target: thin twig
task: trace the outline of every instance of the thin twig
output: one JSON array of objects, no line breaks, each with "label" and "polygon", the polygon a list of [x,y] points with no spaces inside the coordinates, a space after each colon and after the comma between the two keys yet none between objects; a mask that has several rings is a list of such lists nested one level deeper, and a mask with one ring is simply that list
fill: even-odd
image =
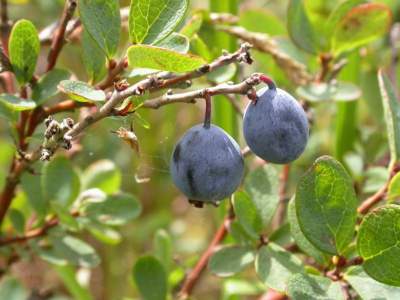
[{"label": "thin twig", "polygon": [[99,89],[105,89],[112,86],[114,82],[117,78],[124,70],[128,66],[128,62],[126,57],[124,57],[116,64],[114,68],[111,69],[108,73],[106,78],[96,86]]},{"label": "thin twig", "polygon": [[56,32],[52,41],[51,48],[48,56],[48,60],[47,71],[52,70],[56,63],[60,52],[64,44],[64,36],[68,23],[71,19],[73,15],[77,5],[77,0],[67,0],[64,9],[58,29]]},{"label": "thin twig", "polygon": [[191,272],[186,278],[180,290],[179,295],[179,300],[184,300],[188,298],[198,281],[206,267],[211,256],[214,252],[216,247],[223,241],[227,234],[230,226],[234,218],[234,213],[231,205],[230,210],[219,228],[215,234],[211,242],[207,248],[203,253],[194,268]]}]

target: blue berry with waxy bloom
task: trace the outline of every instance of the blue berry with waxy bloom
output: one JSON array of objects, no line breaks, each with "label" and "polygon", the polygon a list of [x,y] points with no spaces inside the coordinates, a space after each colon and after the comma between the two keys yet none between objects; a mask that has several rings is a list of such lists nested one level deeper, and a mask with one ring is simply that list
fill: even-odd
[{"label": "blue berry with waxy bloom", "polygon": [[270,81],[267,87],[263,88],[257,92],[257,100],[249,103],[245,112],[243,124],[243,131],[245,139],[251,151],[261,158],[269,162],[277,164],[284,164],[292,162],[300,156],[304,150],[308,141],[309,129],[306,113],[299,103],[287,92],[276,87],[274,83]]},{"label": "blue berry with waxy bloom", "polygon": [[199,124],[189,129],[176,145],[171,159],[170,168],[172,178],[175,184],[188,198],[190,202],[196,206],[201,207],[205,203],[218,204],[218,201],[230,196],[237,189],[241,182],[244,170],[244,161],[239,146],[234,139],[227,134],[224,130],[217,126]]}]

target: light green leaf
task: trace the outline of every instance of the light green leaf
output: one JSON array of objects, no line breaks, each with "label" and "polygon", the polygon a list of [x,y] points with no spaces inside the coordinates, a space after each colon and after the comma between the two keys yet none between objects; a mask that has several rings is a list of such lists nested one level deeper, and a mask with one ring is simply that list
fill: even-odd
[{"label": "light green leaf", "polygon": [[83,190],[93,188],[97,188],[101,190],[107,194],[111,194],[117,192],[120,188],[122,177],[121,173],[118,167],[110,160],[98,160],[87,168],[84,172],[82,176],[82,182]]},{"label": "light green leaf", "polygon": [[296,274],[290,278],[288,285],[288,294],[291,299],[300,300],[343,300],[345,299],[342,290],[340,283],[338,281],[334,282],[327,278],[326,277],[310,275],[302,274]]},{"label": "light green leaf", "polygon": [[234,64],[229,64],[216,69],[206,75],[208,80],[217,84],[225,82],[232,79],[236,75],[237,69],[236,65]]},{"label": "light green leaf", "polygon": [[82,56],[84,65],[90,81],[92,83],[96,82],[102,79],[106,73],[106,55],[96,42],[90,35],[87,30],[83,30],[82,37]]},{"label": "light green leaf", "polygon": [[279,35],[286,35],[287,31],[283,22],[277,17],[275,13],[261,8],[255,9],[247,9],[240,12],[239,21],[238,25],[242,26],[248,30],[254,32],[258,32],[265,33],[272,36]]},{"label": "light green leaf", "polygon": [[36,104],[33,100],[20,98],[16,96],[9,94],[0,94],[0,102],[2,102],[6,107],[12,111],[20,111],[31,110],[35,108]]},{"label": "light green leaf", "polygon": [[117,50],[120,38],[121,22],[119,4],[119,0],[81,0],[78,2],[79,12],[80,16],[85,29],[104,52],[108,58],[112,58],[115,54]]},{"label": "light green leaf", "polygon": [[378,3],[366,3],[354,7],[343,16],[337,24],[331,38],[332,44],[332,48],[336,55],[344,51],[347,51],[368,43],[385,34],[389,29],[391,21],[391,12],[389,7],[384,4]]},{"label": "light green leaf", "polygon": [[191,38],[190,42],[190,46],[191,52],[198,55],[207,61],[211,61],[213,56],[210,49],[209,48],[203,40],[196,34]]},{"label": "light green leaf", "polygon": [[84,217],[80,217],[76,220],[86,229],[98,240],[102,242],[107,244],[114,245],[118,244],[121,240],[122,239],[121,234],[117,231],[95,220]]},{"label": "light green leaf", "polygon": [[393,87],[388,77],[380,70],[378,73],[378,80],[383,104],[385,120],[386,124],[390,150],[391,158],[391,164],[393,164],[399,160],[400,156],[400,105],[397,98]]},{"label": "light green leaf", "polygon": [[276,209],[279,202],[279,197],[278,193],[279,183],[278,173],[274,166],[270,165],[265,165],[250,173],[246,178],[244,185],[245,185],[245,190],[248,194],[255,205],[262,220],[264,226],[268,225],[274,215]]},{"label": "light green leaf", "polygon": [[135,68],[147,68],[165,71],[175,72],[180,73],[194,70],[205,64],[205,61],[201,58],[197,56],[187,54],[183,54],[173,51],[153,46],[141,45],[131,46],[128,50],[128,60],[130,67]]},{"label": "light green leaf", "polygon": [[93,202],[89,203],[84,209],[84,211],[89,218],[92,218],[102,223],[109,225],[122,225],[136,218],[140,214],[141,210],[141,205],[133,195],[128,194],[124,193],[119,194],[111,195],[107,197],[104,201],[98,202]]},{"label": "light green leaf", "polygon": [[71,214],[68,209],[65,208],[61,203],[52,201],[54,202],[51,202],[51,207],[55,212],[57,215],[60,222],[60,225],[64,228],[68,230],[76,232],[80,229],[79,223],[77,221]]},{"label": "light green leaf", "polygon": [[9,300],[15,300],[28,299],[29,295],[28,291],[15,279],[7,276],[7,277],[2,278],[2,280],[0,283],[0,299]]},{"label": "light green leaf", "polygon": [[273,243],[267,243],[269,244],[260,248],[256,258],[255,266],[258,277],[268,287],[281,292],[285,292],[289,278],[295,273],[304,272],[301,260],[279,246]]},{"label": "light green leaf", "polygon": [[255,204],[254,203],[247,193],[243,191],[235,192],[233,203],[234,210],[237,217],[237,219],[247,233],[254,238],[257,239],[259,235],[263,228],[263,223],[260,215]]},{"label": "light green leaf", "polygon": [[32,98],[36,103],[36,105],[41,105],[49,99],[58,93],[57,85],[63,80],[69,79],[71,75],[68,70],[57,69],[53,69],[40,78],[38,82],[34,85],[32,93]]},{"label": "light green leaf", "polygon": [[387,194],[388,201],[393,201],[399,198],[400,196],[400,173],[397,173],[390,181],[390,183],[388,189],[388,196]]},{"label": "light green leaf", "polygon": [[25,230],[25,217],[23,213],[19,210],[17,209],[11,208],[8,212],[9,217],[11,221],[13,228],[20,234],[24,234]]},{"label": "light green leaf", "polygon": [[317,248],[324,252],[332,254],[342,254],[345,249],[351,241],[353,237],[355,228],[357,212],[357,201],[351,177],[347,173],[343,166],[337,161],[331,157],[327,156],[322,156],[316,160],[312,167],[301,177],[297,187],[295,202],[299,225],[306,238]]},{"label": "light green leaf", "polygon": [[133,278],[140,293],[145,300],[166,300],[167,292],[167,274],[163,266],[159,260],[154,257],[150,256],[145,256],[138,259],[134,266],[133,271]]},{"label": "light green leaf", "polygon": [[312,244],[306,238],[301,230],[296,213],[295,202],[293,198],[288,205],[288,218],[290,225],[290,229],[292,236],[299,248],[307,254],[311,256],[318,262],[321,264],[325,264],[328,260],[328,256],[319,250]]},{"label": "light green leaf", "polygon": [[0,117],[10,122],[17,122],[18,120],[18,113],[12,109],[7,105],[4,102],[0,101]]},{"label": "light green leaf", "polygon": [[27,20],[20,20],[15,23],[11,32],[9,40],[9,56],[12,67],[18,81],[22,85],[28,83],[31,79],[34,73],[40,49],[40,44],[37,30],[31,22]]},{"label": "light green leaf", "polygon": [[191,38],[198,33],[203,23],[203,13],[199,12],[201,13],[196,13],[192,15],[189,21],[184,25],[180,31],[181,34],[189,38]]},{"label": "light green leaf", "polygon": [[105,100],[106,96],[103,90],[97,90],[93,87],[84,82],[78,81],[66,80],[62,80],[58,86],[58,88],[61,92],[65,93],[74,100],[80,102],[101,102]]},{"label": "light green leaf", "polygon": [[29,174],[30,173],[26,172],[21,176],[21,184],[24,191],[27,196],[29,203],[36,212],[39,218],[44,218],[47,212],[48,204],[47,200],[43,194],[43,191],[41,185],[41,176]]},{"label": "light green leaf", "polygon": [[129,17],[129,33],[132,43],[137,44],[153,44],[167,37],[175,28],[184,16],[188,5],[186,0],[143,0],[139,1],[131,1]]},{"label": "light green leaf", "polygon": [[154,251],[156,258],[158,258],[160,262],[162,262],[164,266],[166,271],[169,271],[173,262],[172,241],[170,236],[167,231],[163,229],[159,229],[156,233],[154,239]]},{"label": "light green leaf", "polygon": [[254,247],[238,246],[232,245],[234,246],[226,246],[220,249],[214,253],[210,259],[208,266],[211,272],[221,277],[227,277],[231,276],[240,272],[253,262],[255,258]]},{"label": "light green leaf", "polygon": [[175,51],[181,53],[187,53],[189,49],[189,39],[185,36],[181,34],[175,33],[170,34],[169,36],[155,45],[158,47],[163,48]]},{"label": "light green leaf", "polygon": [[360,266],[350,268],[344,275],[344,278],[356,291],[363,300],[392,299],[400,299],[400,287],[394,287],[389,285],[383,284],[373,279],[364,272]]},{"label": "light green leaf", "polygon": [[76,266],[87,267],[95,267],[100,263],[100,259],[93,247],[81,240],[63,233],[62,235],[56,234],[58,235],[51,234],[50,239],[54,248],[55,252],[61,257],[65,259],[71,264]]},{"label": "light green leaf", "polygon": [[317,43],[316,36],[305,10],[302,0],[290,0],[287,15],[287,26],[289,34],[291,38],[298,47],[310,53],[315,54],[318,46]]},{"label": "light green leaf", "polygon": [[75,200],[78,195],[80,188],[80,183],[79,178],[75,170],[74,170],[70,160],[65,157],[58,156],[49,162],[44,165],[43,169],[43,173],[41,177],[42,182],[41,183],[43,191],[46,201],[56,201],[63,205],[67,207]]},{"label": "light green leaf", "polygon": [[317,83],[313,82],[307,85],[298,87],[296,93],[301,97],[311,102],[316,102],[333,100],[338,101],[350,101],[355,100],[361,97],[361,90],[357,86],[352,83],[339,81],[334,83]]},{"label": "light green leaf", "polygon": [[239,295],[252,296],[250,295],[256,296],[261,294],[265,292],[265,288],[260,283],[252,281],[246,281],[241,279],[237,279],[231,278],[233,279],[227,279],[223,281],[223,300],[236,300]]},{"label": "light green leaf", "polygon": [[357,240],[357,246],[359,254],[364,260],[363,267],[367,274],[378,281],[389,285],[400,286],[400,274],[398,271],[400,268],[400,261],[398,258],[400,254],[400,207],[397,205],[388,205],[374,210],[365,217],[361,223]]}]

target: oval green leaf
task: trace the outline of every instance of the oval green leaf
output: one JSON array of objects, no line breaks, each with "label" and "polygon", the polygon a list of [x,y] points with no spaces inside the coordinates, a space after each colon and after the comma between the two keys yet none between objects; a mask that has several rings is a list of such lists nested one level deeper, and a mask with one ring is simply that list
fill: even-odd
[{"label": "oval green leaf", "polygon": [[93,87],[84,82],[78,81],[66,80],[62,80],[58,86],[58,88],[61,92],[65,93],[74,100],[80,102],[103,102],[106,98],[105,92],[101,90],[97,90]]},{"label": "oval green leaf", "polygon": [[400,286],[400,261],[398,258],[400,254],[400,207],[397,205],[390,205],[376,209],[368,214],[361,223],[357,240],[357,246],[359,254],[364,260],[363,267],[367,274],[376,280],[385,284],[396,286]]},{"label": "oval green leaf", "polygon": [[22,85],[23,85],[30,81],[34,73],[40,49],[40,44],[37,30],[31,22],[27,20],[20,20],[15,23],[11,32],[9,42],[9,56],[12,67],[18,81]]},{"label": "oval green leaf", "polygon": [[312,167],[302,176],[298,184],[295,199],[296,211],[300,227],[304,235],[315,247],[324,252],[331,254],[342,254],[345,249],[351,241],[353,237],[356,223],[357,209],[357,200],[351,178],[341,164],[330,156],[322,156],[316,160]]},{"label": "oval green leaf", "polygon": [[240,272],[241,271],[254,261],[255,258],[254,247],[238,246],[225,246],[213,254],[209,262],[208,266],[211,272],[221,277],[226,277],[231,276]]},{"label": "oval green leaf", "polygon": [[188,52],[190,46],[189,39],[185,36],[181,34],[175,33],[173,33],[160,42],[155,45],[158,47],[163,48],[175,51],[183,54]]},{"label": "oval green leaf", "polygon": [[257,208],[247,193],[243,191],[238,191],[240,192],[235,193],[233,203],[234,210],[237,217],[237,219],[242,226],[246,233],[253,237],[253,238],[257,239],[259,235],[263,228],[263,223],[261,217]]},{"label": "oval green leaf", "polygon": [[31,110],[35,108],[37,104],[33,101],[34,100],[21,98],[11,94],[0,94],[0,102],[2,102],[6,107],[12,111],[22,111]]},{"label": "oval green leaf", "polygon": [[108,58],[112,58],[115,54],[117,50],[120,38],[121,24],[119,1],[117,0],[80,0],[78,3],[80,17],[85,29],[104,52]]},{"label": "oval green leaf", "polygon": [[58,93],[57,87],[60,82],[68,79],[71,75],[67,70],[57,69],[53,69],[40,78],[38,82],[34,85],[32,93],[32,98],[36,103],[37,105],[41,105],[54,96]]},{"label": "oval green leaf", "polygon": [[147,68],[165,71],[175,72],[179,73],[191,71],[198,68],[206,63],[201,57],[187,54],[183,54],[170,50],[153,46],[141,45],[130,46],[128,50],[128,59],[129,65],[133,68]]},{"label": "oval green leaf", "polygon": [[93,83],[98,81],[102,79],[105,75],[107,70],[106,67],[106,56],[104,52],[90,35],[87,30],[83,30],[82,37],[82,57],[84,66],[89,77],[90,82]]},{"label": "oval green leaf", "polygon": [[129,16],[129,33],[132,43],[137,44],[153,44],[167,37],[175,28],[184,16],[188,5],[186,0],[143,0],[139,1],[131,1]]},{"label": "oval green leaf", "polygon": [[115,163],[110,160],[99,160],[94,163],[87,168],[84,172],[82,178],[82,182],[83,190],[93,188],[97,188],[101,190],[107,194],[111,194],[117,192],[120,188],[122,177],[121,173]]}]

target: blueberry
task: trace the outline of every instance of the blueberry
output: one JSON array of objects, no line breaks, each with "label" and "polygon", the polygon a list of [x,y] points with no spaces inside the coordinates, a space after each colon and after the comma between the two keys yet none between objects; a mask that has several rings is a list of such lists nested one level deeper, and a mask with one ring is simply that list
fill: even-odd
[{"label": "blueberry", "polygon": [[270,88],[263,88],[257,92],[258,99],[255,103],[251,102],[248,105],[244,115],[243,130],[245,139],[251,151],[261,158],[269,162],[279,164],[286,164],[296,159],[301,155],[305,148],[307,143],[309,132],[307,116],[300,104],[287,92],[272,85]]},{"label": "blueberry", "polygon": [[217,126],[211,125],[209,127],[199,124],[188,130],[176,145],[171,160],[170,169],[173,180],[176,186],[188,197],[189,201],[193,203],[197,206],[202,206],[203,202],[207,202],[215,204],[219,201],[229,196],[237,189],[241,182],[244,170],[244,161],[239,147],[235,140],[227,134],[224,130]]}]

